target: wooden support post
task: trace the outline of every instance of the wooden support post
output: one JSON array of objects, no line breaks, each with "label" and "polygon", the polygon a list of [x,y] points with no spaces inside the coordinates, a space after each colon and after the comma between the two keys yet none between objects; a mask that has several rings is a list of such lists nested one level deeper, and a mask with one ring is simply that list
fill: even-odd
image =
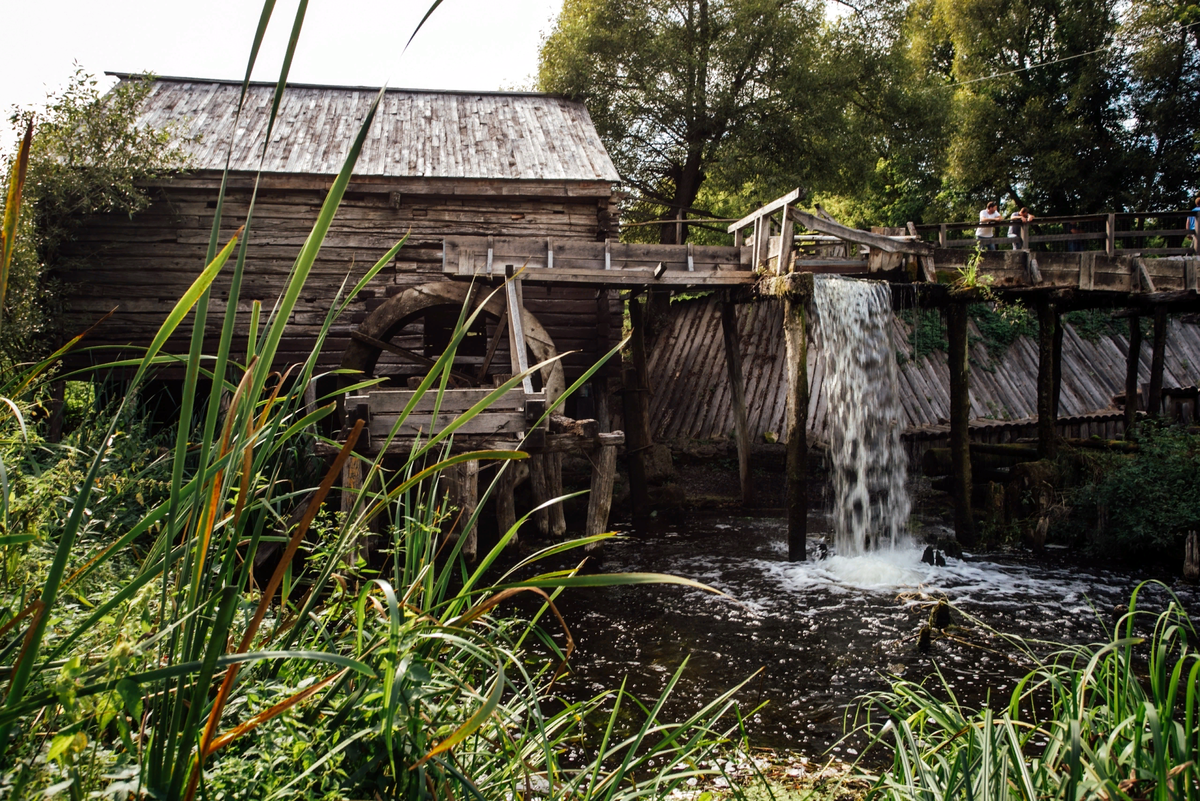
[{"label": "wooden support post", "polygon": [[[608,530],[608,520],[615,476],[616,456],[616,446],[606,445],[595,450],[591,482],[591,487],[585,532],[587,536],[603,533]],[[594,546],[588,546],[588,550],[594,550]]]},{"label": "wooden support post", "polygon": [[[563,494],[562,471],[563,453],[552,453],[546,455],[551,497],[561,498]],[[566,533],[567,526],[562,502],[553,504],[550,508],[550,526],[552,537],[560,537]]]},{"label": "wooden support post", "polygon": [[1057,316],[1056,310],[1048,297],[1038,297],[1037,303],[1039,327],[1039,360],[1037,389],[1038,433],[1038,454],[1041,459],[1053,458],[1056,453],[1056,443],[1054,389],[1054,345]]},{"label": "wooden support post", "polygon": [[1154,311],[1153,338],[1150,383],[1147,401],[1147,411],[1150,416],[1157,417],[1162,412],[1161,405],[1167,326],[1166,306],[1162,305],[1157,305]]},{"label": "wooden support post", "polygon": [[461,516],[460,531],[459,535],[465,538],[461,551],[462,555],[471,561],[477,557],[477,526],[472,526],[466,531],[461,530],[467,523],[475,512],[478,504],[478,483],[479,461],[469,461],[459,466]]},{"label": "wooden support post", "polygon": [[1060,313],[1056,310],[1054,317],[1055,323],[1055,331],[1053,345],[1053,375],[1052,408],[1053,416],[1056,422],[1059,415],[1062,379],[1062,352],[1064,332]]},{"label": "wooden support post", "polygon": [[739,473],[742,501],[743,505],[750,506],[753,500],[753,486],[750,474],[750,438],[740,346],[737,325],[736,307],[730,300],[727,291],[721,302],[721,316],[726,360],[727,376],[730,383],[739,467]]},{"label": "wooden support post", "polygon": [[[344,514],[349,515],[363,485],[363,472],[362,461],[356,454],[352,454],[343,465],[341,476],[341,509]],[[365,551],[363,538],[356,536],[347,549],[344,560],[348,566],[355,567],[359,557]]]},{"label": "wooden support post", "polygon": [[650,514],[647,480],[646,458],[652,443],[649,432],[644,325],[642,306],[634,295],[629,298],[629,312],[631,324],[630,345],[633,365],[624,371],[624,404],[628,466],[629,470],[632,513],[635,520],[643,520]]},{"label": "wooden support post", "polygon": [[535,507],[533,517],[536,529],[541,536],[547,536],[550,532],[550,517],[548,508],[536,509],[551,498],[546,454],[532,454],[530,460],[530,477],[533,500]]},{"label": "wooden support post", "polygon": [[806,561],[806,553],[808,501],[807,470],[807,430],[809,399],[807,368],[807,322],[803,299],[784,297],[784,328],[788,387],[785,425],[786,433],[786,492],[789,562]]},{"label": "wooden support post", "polygon": [[1185,580],[1195,583],[1200,577],[1200,541],[1196,530],[1188,532],[1185,542],[1185,556],[1183,568],[1183,576]]},{"label": "wooden support post", "polygon": [[971,499],[972,482],[969,452],[970,438],[969,421],[970,415],[968,317],[966,305],[952,302],[947,308],[947,323],[949,344],[948,353],[950,380],[950,436],[955,534],[960,544],[971,547],[976,541]]},{"label": "wooden support post", "polygon": [[1105,249],[1108,256],[1115,256],[1115,249],[1116,215],[1111,213],[1106,216],[1106,230]]},{"label": "wooden support post", "polygon": [[791,255],[794,236],[794,221],[790,213],[791,205],[784,205],[782,212],[782,217],[779,246],[777,256],[777,265],[776,274],[781,275],[791,272]]},{"label": "wooden support post", "polygon": [[1140,320],[1137,315],[1130,315],[1129,320],[1129,346],[1127,355],[1124,416],[1125,432],[1124,436],[1126,440],[1132,439],[1133,431],[1137,417],[1137,400],[1139,384],[1140,355],[1142,338]]},{"label": "wooden support post", "polygon": [[50,397],[47,440],[52,443],[57,443],[61,441],[63,430],[65,403],[65,380],[51,381],[50,388]]},{"label": "wooden support post", "polygon": [[[501,471],[498,477],[498,483],[495,489],[496,495],[496,513],[500,536],[503,537],[516,523],[515,500],[514,495],[516,484],[516,464],[512,462],[503,463],[498,467]],[[514,533],[508,547],[515,548],[519,540],[519,534]]]}]

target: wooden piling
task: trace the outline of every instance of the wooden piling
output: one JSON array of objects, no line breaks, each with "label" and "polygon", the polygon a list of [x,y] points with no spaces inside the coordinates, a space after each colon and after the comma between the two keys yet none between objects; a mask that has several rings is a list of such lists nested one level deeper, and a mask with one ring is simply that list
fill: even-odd
[{"label": "wooden piling", "polygon": [[[616,465],[616,446],[605,445],[596,449],[593,458],[593,466],[585,535],[590,536],[606,531],[612,496]],[[594,550],[591,545],[587,550]]]},{"label": "wooden piling", "polygon": [[1157,305],[1154,310],[1153,336],[1151,370],[1150,381],[1147,402],[1147,412],[1152,417],[1158,417],[1162,410],[1161,405],[1167,324],[1166,307],[1162,305]]},{"label": "wooden piling", "polygon": [[550,519],[549,508],[537,508],[551,499],[551,494],[547,463],[550,455],[544,454],[532,454],[530,458],[530,475],[531,487],[535,509],[533,516],[536,529],[541,536],[546,537],[550,532]]},{"label": "wooden piling", "polygon": [[737,328],[736,308],[726,291],[721,303],[721,315],[728,379],[730,383],[733,406],[742,503],[747,506],[752,504],[753,496],[753,487],[750,474],[750,438],[740,346]]},{"label": "wooden piling", "polygon": [[1142,337],[1140,319],[1137,315],[1130,315],[1129,320],[1129,346],[1127,356],[1127,367],[1125,387],[1125,404],[1124,411],[1125,439],[1129,441],[1132,437],[1137,417],[1137,401],[1139,385],[1140,354]]},{"label": "wooden piling", "polygon": [[635,520],[643,520],[649,516],[649,497],[648,493],[646,460],[651,443],[649,432],[644,320],[642,307],[635,295],[631,295],[629,302],[629,312],[631,324],[630,344],[632,365],[624,370],[623,404],[625,415],[626,437],[626,450],[629,471],[632,514]]},{"label": "wooden piling", "polygon": [[969,547],[974,545],[976,540],[971,500],[972,483],[971,476],[969,419],[970,415],[968,317],[966,306],[960,303],[952,303],[946,307],[949,345],[948,354],[950,381],[950,441],[953,469],[952,485],[953,491],[955,533],[959,543]]},{"label": "wooden piling", "polygon": [[[563,453],[552,453],[546,455],[551,497],[560,499],[563,495],[562,470]],[[557,502],[550,507],[550,529],[553,537],[560,537],[566,533],[567,526],[562,502]]]},{"label": "wooden piling", "polygon": [[[502,463],[499,467],[502,471],[499,476],[496,488],[496,511],[499,530],[499,534],[502,538],[516,524],[515,501],[514,495],[516,484],[516,463]],[[508,547],[515,548],[518,543],[519,535],[515,532]]]},{"label": "wooden piling", "polygon": [[1054,368],[1054,344],[1057,315],[1055,308],[1048,297],[1043,296],[1038,298],[1037,304],[1039,327],[1039,355],[1037,389],[1037,401],[1038,421],[1037,425],[1039,458],[1054,458],[1056,451],[1055,437]]},{"label": "wooden piling", "polygon": [[1052,392],[1052,415],[1056,425],[1059,415],[1062,380],[1062,354],[1064,331],[1060,314],[1056,308],[1054,316],[1054,330],[1052,364],[1053,387]]},{"label": "wooden piling", "polygon": [[786,416],[786,495],[788,531],[789,561],[806,561],[806,549],[808,501],[807,472],[807,430],[809,399],[807,368],[807,325],[804,300],[789,295],[784,297],[784,327],[788,386]]}]

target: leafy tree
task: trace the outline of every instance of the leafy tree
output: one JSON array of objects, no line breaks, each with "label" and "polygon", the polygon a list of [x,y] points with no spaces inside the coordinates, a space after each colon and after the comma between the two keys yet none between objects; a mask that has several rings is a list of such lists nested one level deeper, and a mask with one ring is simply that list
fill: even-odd
[{"label": "leafy tree", "polygon": [[[540,88],[584,101],[625,181],[639,193],[633,217],[672,219],[693,209],[705,183],[712,180],[719,192],[754,193],[765,198],[837,169],[827,159],[841,125],[836,106],[827,102],[819,48],[824,9],[818,2],[790,0],[566,0],[556,26],[541,48]],[[675,242],[675,226],[661,226],[661,242]]]},{"label": "leafy tree", "polygon": [[19,111],[10,118],[15,128],[23,133],[31,116],[35,124],[20,227],[16,243],[5,311],[4,351],[10,358],[27,358],[46,344],[55,293],[53,271],[60,265],[62,245],[74,236],[78,224],[85,215],[119,212],[134,214],[152,201],[144,182],[186,167],[185,155],[169,131],[152,129],[138,123],[140,105],[153,86],[152,79],[124,81],[102,95],[93,76],[78,68],[65,89],[50,98],[44,112]]},{"label": "leafy tree", "polygon": [[1125,112],[1121,100],[1127,72],[1113,45],[1118,32],[1117,0],[916,0],[912,19],[925,22],[918,53],[930,74],[940,74],[953,94],[953,122],[947,151],[946,174],[952,204],[961,215],[981,200],[1005,194],[1043,214],[1091,212],[1122,206],[1127,198]]},{"label": "leafy tree", "polygon": [[1137,142],[1135,175],[1140,177],[1133,203],[1142,208],[1192,208],[1188,190],[1195,188],[1196,175],[1200,170],[1200,141],[1197,137],[1195,120],[1200,101],[1200,3],[1183,0],[1135,0],[1130,4],[1124,33],[1129,45],[1131,82],[1130,87],[1132,131]]}]

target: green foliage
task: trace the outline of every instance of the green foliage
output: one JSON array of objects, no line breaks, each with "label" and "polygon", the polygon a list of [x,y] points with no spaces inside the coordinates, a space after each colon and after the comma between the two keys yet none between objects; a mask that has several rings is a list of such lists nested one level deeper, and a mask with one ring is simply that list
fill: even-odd
[{"label": "green foliage", "polygon": [[1038,338],[1038,323],[1035,315],[1020,303],[977,303],[968,306],[968,315],[974,321],[982,342],[987,348],[990,359],[994,362],[1002,357],[1016,340],[1021,337]]},{"label": "green foliage", "polygon": [[1149,588],[1140,585],[1106,643],[1062,648],[1047,659],[1038,655],[1035,645],[1010,636],[1004,645],[1016,658],[1036,666],[1015,685],[1005,705],[989,704],[977,710],[963,707],[944,678],[933,688],[895,679],[890,691],[872,695],[865,704],[873,719],[868,727],[878,738],[894,744],[889,767],[877,776],[866,798],[899,801],[970,798],[982,801],[1013,801],[1029,799],[1194,799],[1200,779],[1200,698],[1200,654],[1196,651],[1197,632],[1189,615],[1173,595],[1158,615],[1144,610],[1138,600]]},{"label": "green foliage", "polygon": [[948,339],[946,323],[939,310],[915,308],[901,310],[898,314],[909,328],[908,340],[912,360],[919,361],[936,352],[945,352],[948,347]]},{"label": "green foliage", "polygon": [[1090,476],[1067,498],[1073,510],[1072,519],[1065,525],[1068,533],[1085,540],[1098,553],[1127,561],[1139,561],[1161,556],[1173,557],[1180,553],[1182,539],[1186,532],[1200,527],[1200,437],[1178,428],[1143,421],[1137,428],[1138,452],[1131,454],[1099,453],[1089,458]]},{"label": "green foliage", "polygon": [[1104,309],[1086,309],[1068,312],[1062,315],[1062,320],[1065,324],[1069,324],[1078,336],[1083,340],[1094,343],[1106,338],[1123,336],[1128,338],[1129,332],[1129,325],[1128,320],[1115,317],[1112,310]]},{"label": "green foliage", "polygon": [[[747,191],[767,200],[818,174],[830,174],[837,166],[824,158],[842,128],[839,108],[827,102],[823,88],[832,75],[821,62],[822,5],[809,2],[778,3],[773,0],[615,0],[567,0],[541,52],[538,87],[584,101],[624,180],[638,193],[625,218],[673,219],[679,209],[693,209],[701,188],[711,181],[719,191],[737,194],[744,204]],[[638,237],[674,241],[673,225],[638,233]]]},{"label": "green foliage", "polygon": [[[50,98],[44,113],[21,112],[12,119],[15,129],[22,132],[32,118],[34,131],[22,217],[15,246],[11,280],[5,313],[6,326],[3,349],[11,358],[22,359],[44,354],[46,333],[72,335],[79,332],[52,332],[50,314],[55,294],[53,270],[61,265],[62,246],[72,239],[83,216],[104,213],[136,213],[151,202],[145,181],[186,168],[186,161],[180,146],[172,143],[170,131],[156,130],[138,123],[140,104],[152,87],[152,80],[124,81],[102,96],[97,89],[97,79],[78,68],[65,89]],[[6,167],[16,153],[5,156]]]}]

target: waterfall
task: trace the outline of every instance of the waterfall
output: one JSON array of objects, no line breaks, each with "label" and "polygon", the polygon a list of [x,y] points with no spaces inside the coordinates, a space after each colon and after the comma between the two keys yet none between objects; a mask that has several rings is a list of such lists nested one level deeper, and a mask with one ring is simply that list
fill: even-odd
[{"label": "waterfall", "polygon": [[906,543],[911,501],[906,487],[907,457],[901,443],[902,414],[899,402],[896,354],[891,335],[893,319],[890,288],[887,283],[817,275],[814,279],[814,335],[826,362],[822,390],[827,396],[830,453],[834,496],[832,515],[835,551],[844,556],[858,555],[873,549],[891,549]]}]

